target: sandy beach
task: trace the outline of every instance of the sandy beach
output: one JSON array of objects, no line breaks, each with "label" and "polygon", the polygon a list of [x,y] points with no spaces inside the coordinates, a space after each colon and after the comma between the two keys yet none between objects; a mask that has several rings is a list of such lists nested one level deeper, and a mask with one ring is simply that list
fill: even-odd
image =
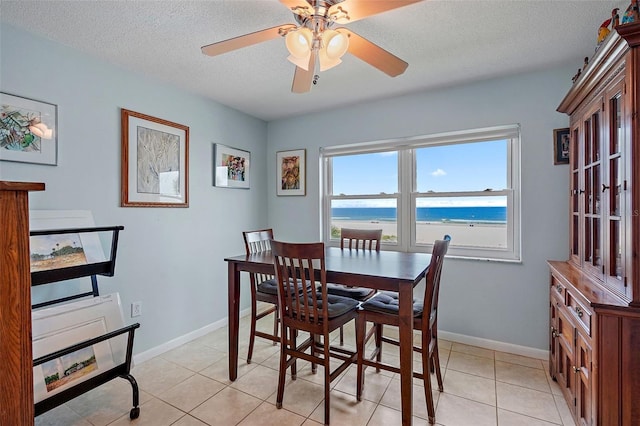
[{"label": "sandy beach", "polygon": [[[440,239],[447,234],[451,236],[452,240],[451,244],[459,246],[476,246],[499,248],[505,247],[507,239],[507,231],[506,224],[494,224],[467,222],[418,222],[416,232],[417,242],[422,243],[430,243],[437,239]],[[378,221],[334,220],[332,226],[340,228],[383,229],[382,236],[397,236],[397,227],[396,222]]]}]

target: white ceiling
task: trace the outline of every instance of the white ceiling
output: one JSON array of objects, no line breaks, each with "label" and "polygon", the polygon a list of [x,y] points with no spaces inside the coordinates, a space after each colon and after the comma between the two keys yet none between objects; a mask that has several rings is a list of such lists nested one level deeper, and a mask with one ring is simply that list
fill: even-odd
[{"label": "white ceiling", "polygon": [[[319,83],[307,94],[294,94],[290,92],[295,67],[286,60],[287,53],[283,39],[276,39],[215,57],[204,56],[200,50],[201,46],[277,25],[294,22],[292,13],[277,0],[141,1],[14,1],[0,0],[0,20],[85,52],[109,62],[204,96],[266,121],[398,95],[574,63],[577,70],[582,64],[582,58],[593,55],[599,25],[610,17],[611,9],[618,6],[623,12],[629,0],[607,0],[427,0],[367,18],[347,25],[352,30],[408,62],[409,66],[405,74],[392,78],[352,56],[346,54],[342,64],[320,74]],[[567,75],[567,89],[573,76]]]}]

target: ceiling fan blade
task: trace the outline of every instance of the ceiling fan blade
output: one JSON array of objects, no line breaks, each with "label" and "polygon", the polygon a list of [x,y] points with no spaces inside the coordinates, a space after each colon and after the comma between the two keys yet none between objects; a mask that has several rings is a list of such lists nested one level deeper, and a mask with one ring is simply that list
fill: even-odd
[{"label": "ceiling fan blade", "polygon": [[316,56],[315,54],[311,54],[309,60],[308,71],[296,66],[294,77],[292,85],[292,93],[305,93],[310,91],[312,82],[314,77],[315,70]]},{"label": "ceiling fan blade", "polygon": [[[337,23],[344,24],[356,21],[367,17],[376,14],[419,2],[424,0],[378,0],[374,1],[368,0],[346,0],[329,7],[328,13]],[[286,0],[280,0],[284,2]]]},{"label": "ceiling fan blade", "polygon": [[282,32],[297,27],[293,24],[286,24],[258,31],[215,43],[204,46],[201,49],[203,54],[214,56],[218,55],[276,38],[282,36]]},{"label": "ceiling fan blade", "polygon": [[349,41],[348,52],[383,72],[392,77],[398,76],[404,72],[408,66],[408,63],[366,39],[351,31],[342,27],[339,32],[346,32],[349,37]]}]

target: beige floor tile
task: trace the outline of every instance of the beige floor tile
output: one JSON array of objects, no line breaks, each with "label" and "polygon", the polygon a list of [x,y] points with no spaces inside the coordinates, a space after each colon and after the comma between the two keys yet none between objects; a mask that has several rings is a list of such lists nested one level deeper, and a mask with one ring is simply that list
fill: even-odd
[{"label": "beige floor tile", "polygon": [[444,379],[444,392],[450,394],[465,398],[489,405],[496,406],[496,384],[494,380],[452,370],[447,370]]},{"label": "beige floor tile", "polygon": [[459,352],[480,357],[491,359],[495,359],[495,351],[488,349],[478,347],[459,343],[453,343],[451,349],[452,352]]},{"label": "beige floor tile", "polygon": [[[364,386],[362,398],[377,403],[380,401],[383,395],[392,379],[392,377],[382,374],[375,373],[375,368],[370,367],[364,370]],[[354,365],[349,368],[344,376],[339,381],[335,388],[335,389],[345,393],[350,394],[355,396],[357,391],[357,367]]]},{"label": "beige floor tile", "polygon": [[[394,378],[390,383],[381,400],[380,399],[380,404],[397,410],[401,410],[401,399],[400,382],[399,378]],[[424,419],[428,418],[427,413],[426,402],[424,390],[424,386],[413,384],[413,403],[412,405],[413,415]],[[435,390],[432,393],[434,404],[434,406],[437,406],[439,397],[442,395],[439,391]]]},{"label": "beige floor tile", "polygon": [[571,413],[564,397],[560,395],[554,395],[553,397],[561,419],[563,425],[570,426],[574,426],[575,424]]},{"label": "beige floor tile", "polygon": [[[324,401],[324,386],[310,382],[306,380],[298,380],[292,381],[289,376],[285,384],[283,399],[283,408],[303,416],[307,417]],[[276,406],[277,391],[276,390],[266,401]]]},{"label": "beige floor tile", "polygon": [[[382,405],[378,405],[372,416],[370,420],[367,424],[367,426],[381,426],[400,425],[402,421],[402,416],[400,411]],[[413,419],[413,426],[425,426],[429,425],[428,421],[414,416]]]},{"label": "beige floor tile", "polygon": [[256,367],[230,385],[231,387],[263,400],[267,398],[277,390],[278,380],[278,372],[274,370],[258,364]]},{"label": "beige floor tile", "polygon": [[544,366],[542,360],[503,352],[495,351],[495,357],[496,361],[501,361],[528,367],[540,369],[547,371]]},{"label": "beige floor tile", "polygon": [[547,378],[547,374],[543,369],[532,368],[500,361],[496,361],[495,365],[496,369],[496,380],[520,386],[545,392],[551,392]]},{"label": "beige floor tile", "polygon": [[472,374],[491,379],[495,379],[495,366],[494,368],[495,361],[486,357],[482,357],[460,352],[452,351],[448,360],[447,370],[454,370],[465,373]]},{"label": "beige floor tile", "polygon": [[196,374],[159,395],[158,398],[185,412],[190,411],[226,387],[225,385],[212,379]]},{"label": "beige floor tile", "polygon": [[313,420],[309,419],[305,419],[307,420],[301,425],[304,426],[314,426],[321,425],[324,423],[317,422]]},{"label": "beige floor tile", "polygon": [[63,404],[35,418],[35,426],[90,426],[92,424],[82,418],[82,417],[72,410],[65,404]]},{"label": "beige floor tile", "polygon": [[[262,339],[256,339],[254,344],[254,348],[251,362],[259,364],[276,353],[280,350],[278,345],[273,345],[270,341]],[[245,360],[248,354],[248,338],[240,341],[241,343],[239,346],[239,353]]]},{"label": "beige floor tile", "polygon": [[[131,385],[127,380],[120,378],[116,378],[66,403],[73,411],[77,413],[94,426],[103,426],[108,424],[128,413],[133,407],[133,391]],[[143,404],[153,397],[144,391],[139,390],[139,405]]]},{"label": "beige floor tile", "polygon": [[[365,426],[375,410],[376,404],[370,401],[365,400],[358,402],[354,396],[335,391],[332,391],[330,397],[330,423],[334,426]],[[324,422],[324,401],[316,408],[309,418],[320,423]]]},{"label": "beige floor tile", "polygon": [[[232,383],[229,379],[229,361],[227,358],[223,358],[198,373],[227,385]],[[237,377],[240,378],[255,368],[260,364],[255,363],[249,364],[239,358],[238,364]]]},{"label": "beige floor tile", "polygon": [[501,426],[551,426],[556,425],[556,423],[552,423],[530,417],[520,414],[500,409],[498,409],[498,424]]},{"label": "beige floor tile", "polygon": [[194,372],[178,365],[158,357],[156,357],[138,365],[132,369],[132,374],[136,379],[140,389],[153,395],[158,395],[195,374]]},{"label": "beige floor tile", "polygon": [[201,343],[205,345],[215,349],[221,352],[228,353],[228,331],[227,327],[223,327],[196,339],[193,340],[194,343]]},{"label": "beige floor tile", "polygon": [[189,415],[185,415],[172,425],[173,426],[208,426],[204,423],[197,419]]},{"label": "beige floor tile", "polygon": [[444,393],[440,395],[436,411],[436,420],[437,424],[448,426],[497,426],[496,407],[491,406],[452,395]]},{"label": "beige floor tile", "polygon": [[277,409],[276,406],[264,401],[263,403],[240,422],[237,426],[300,426],[306,419],[306,417],[301,416],[285,409]]},{"label": "beige floor tile", "polygon": [[190,412],[189,414],[198,419],[212,426],[228,426],[237,424],[262,403],[261,400],[238,390],[227,387]]},{"label": "beige floor tile", "polygon": [[552,394],[549,392],[543,392],[501,382],[497,382],[497,399],[498,407],[510,411],[553,423],[560,423],[561,419]]},{"label": "beige floor tile", "polygon": [[161,358],[179,365],[190,370],[197,372],[209,366],[219,360],[227,357],[226,353],[217,350],[206,345],[201,342],[191,342],[174,349],[160,355]]},{"label": "beige floor tile", "polygon": [[140,406],[140,414],[137,420],[131,421],[128,414],[111,423],[110,426],[121,426],[134,424],[137,426],[168,426],[179,420],[185,413],[158,399],[153,398]]},{"label": "beige floor tile", "polygon": [[554,395],[562,395],[562,390],[559,385],[557,381],[552,378],[548,372],[548,370],[545,370],[546,376],[547,381],[550,387],[551,391]]}]

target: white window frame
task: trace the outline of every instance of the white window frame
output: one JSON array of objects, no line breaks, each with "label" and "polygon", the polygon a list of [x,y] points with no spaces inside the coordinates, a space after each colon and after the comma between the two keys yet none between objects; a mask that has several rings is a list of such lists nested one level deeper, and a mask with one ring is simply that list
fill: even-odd
[{"label": "white window frame", "polygon": [[[507,196],[507,248],[457,247],[453,241],[449,248],[448,256],[470,259],[521,262],[521,210],[520,193],[521,189],[520,166],[520,125],[508,125],[480,129],[443,133],[390,140],[320,148],[322,209],[321,216],[322,238],[327,245],[336,246],[340,243],[335,239],[331,240],[331,205],[333,200],[352,199],[397,199],[397,215],[398,237],[397,243],[384,242],[381,246],[383,250],[419,252],[431,252],[432,244],[417,244],[415,240],[416,221],[415,212],[418,198],[438,197]],[[416,164],[415,149],[427,147],[487,141],[493,140],[507,140],[507,165],[506,188],[489,191],[418,193],[416,189]],[[337,156],[385,152],[398,151],[398,192],[393,194],[365,194],[335,195],[331,193],[333,186],[332,178],[333,174],[331,158]]]}]

